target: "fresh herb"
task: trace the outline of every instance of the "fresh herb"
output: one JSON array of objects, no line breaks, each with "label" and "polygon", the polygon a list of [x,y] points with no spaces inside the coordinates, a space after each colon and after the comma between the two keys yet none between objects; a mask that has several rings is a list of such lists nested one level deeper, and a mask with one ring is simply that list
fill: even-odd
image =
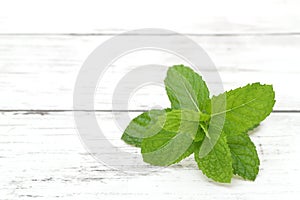
[{"label": "fresh herb", "polygon": [[205,82],[200,75],[194,72],[191,68],[180,65],[169,67],[165,81],[166,91],[172,107],[164,110],[151,110],[140,115],[132,120],[122,135],[122,139],[127,143],[141,148],[144,161],[153,165],[162,166],[167,166],[178,162],[194,153],[194,156],[200,170],[208,177],[218,182],[226,183],[230,183],[233,175],[238,175],[247,180],[255,180],[259,170],[260,163],[255,146],[252,142],[247,132],[253,129],[270,114],[275,102],[275,95],[271,85],[263,85],[259,83],[249,84],[243,87],[232,90],[210,98],[209,91]]}]

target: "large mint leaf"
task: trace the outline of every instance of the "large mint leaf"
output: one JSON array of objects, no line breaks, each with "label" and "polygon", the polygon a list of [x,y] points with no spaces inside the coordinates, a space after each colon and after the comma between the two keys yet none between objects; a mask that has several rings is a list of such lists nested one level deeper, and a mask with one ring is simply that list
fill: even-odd
[{"label": "large mint leaf", "polygon": [[148,163],[159,166],[167,166],[173,163],[185,153],[190,147],[193,143],[193,138],[188,135],[184,133],[180,133],[168,132],[164,130],[152,137],[144,139],[141,146],[142,150],[143,160]]},{"label": "large mint leaf", "polygon": [[[244,133],[253,128],[259,125],[259,123],[267,117],[271,112],[275,102],[275,95],[273,89],[271,85],[262,85],[259,83],[255,83],[253,84],[249,84],[243,87],[232,90],[225,93],[226,97],[226,109],[222,112],[213,112],[211,117],[214,118],[226,114],[225,121],[223,129],[227,135],[234,134]],[[211,105],[215,107],[219,106],[220,104],[224,104],[224,94],[213,97],[211,101]],[[209,106],[206,110],[210,110]]]},{"label": "large mint leaf", "polygon": [[190,127],[193,123],[195,127],[198,127],[199,121],[203,121],[208,119],[210,115],[208,115],[190,110],[175,110],[167,109],[165,110],[152,110],[143,113],[131,121],[123,133],[122,138],[126,143],[139,147],[141,146],[142,139],[152,136],[160,132],[161,129],[163,128],[168,131],[175,132],[177,133],[181,130],[186,133],[190,133],[194,138],[195,134],[191,133],[192,128]]},{"label": "large mint leaf", "polygon": [[229,145],[231,154],[233,161],[233,166],[234,174],[238,175],[248,180],[252,180],[254,181],[257,175],[259,170],[259,166],[260,162],[257,153],[255,145],[253,144],[248,135],[249,134],[238,134],[240,135],[227,136],[227,144]]},{"label": "large mint leaf", "polygon": [[191,68],[180,65],[176,65],[168,69],[167,76],[165,80],[165,85],[168,96],[171,103],[171,107],[174,109],[185,109],[205,112],[206,104],[209,100],[209,92],[207,87],[201,76],[193,71]]},{"label": "large mint leaf", "polygon": [[232,160],[229,147],[228,147],[225,136],[222,134],[219,138],[218,140],[209,153],[205,156],[201,158],[199,157],[199,153],[200,145],[196,148],[195,153],[195,159],[198,165],[199,169],[201,169],[204,174],[215,181],[225,183],[230,183],[233,175],[232,162]]},{"label": "large mint leaf", "polygon": [[147,112],[145,112],[133,119],[127,127],[124,132],[121,139],[125,141],[128,144],[133,145],[140,148],[143,138],[149,137],[159,132],[161,128],[159,123],[158,125],[158,117],[161,116],[166,115],[164,114],[170,110],[168,109],[164,110],[151,110]]},{"label": "large mint leaf", "polygon": [[[178,162],[192,154],[195,150],[196,144],[193,140],[188,134],[182,133],[178,133],[167,131],[163,129],[160,133],[149,138],[145,138],[142,142],[141,148],[144,161],[153,165],[162,166],[167,166]],[[202,129],[198,126],[197,137],[199,143],[204,139],[204,134]]]},{"label": "large mint leaf", "polygon": [[158,116],[158,122],[160,122],[162,130],[157,134],[151,137],[143,139],[141,147],[144,161],[153,165],[166,166],[174,163],[192,153],[193,147],[193,143],[198,131],[201,117],[200,118],[200,113],[194,111],[180,110],[172,110],[164,115]]}]

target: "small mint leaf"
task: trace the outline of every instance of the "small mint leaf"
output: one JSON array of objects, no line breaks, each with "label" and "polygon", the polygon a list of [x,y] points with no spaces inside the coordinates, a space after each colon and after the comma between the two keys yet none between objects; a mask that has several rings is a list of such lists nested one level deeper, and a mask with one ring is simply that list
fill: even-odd
[{"label": "small mint leaf", "polygon": [[237,135],[227,136],[227,143],[229,146],[231,154],[233,161],[232,165],[234,170],[234,174],[238,175],[245,179],[254,181],[257,175],[259,170],[259,166],[260,162],[257,153],[255,145],[253,144],[248,135],[249,134],[241,134]]},{"label": "small mint leaf", "polygon": [[232,162],[231,153],[230,155],[230,150],[226,142],[226,139],[223,134],[222,134],[214,146],[211,150],[205,157],[201,158],[199,156],[200,145],[198,145],[194,154],[196,162],[197,162],[198,166],[206,176],[214,180],[215,181],[223,183],[230,183],[233,175]]},{"label": "small mint leaf", "polygon": [[200,75],[196,73],[190,68],[183,65],[176,65],[168,69],[167,76],[165,79],[165,85],[168,96],[171,103],[171,107],[174,109],[184,109],[205,112],[206,102],[209,101],[209,92],[206,84]]}]

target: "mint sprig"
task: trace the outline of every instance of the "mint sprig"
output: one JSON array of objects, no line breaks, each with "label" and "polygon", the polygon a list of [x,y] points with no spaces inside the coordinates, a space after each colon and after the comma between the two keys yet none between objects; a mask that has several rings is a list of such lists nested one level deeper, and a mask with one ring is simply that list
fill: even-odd
[{"label": "mint sprig", "polygon": [[165,81],[166,91],[172,107],[164,110],[152,110],[143,113],[131,121],[121,137],[127,143],[141,148],[144,161],[153,165],[162,166],[167,166],[178,162],[194,153],[194,156],[200,170],[208,177],[218,182],[227,183],[231,182],[233,175],[238,175],[247,180],[255,180],[259,170],[259,160],[255,146],[252,142],[247,132],[258,126],[271,112],[275,102],[275,95],[271,85],[263,85],[259,83],[249,84],[243,87],[209,98],[209,91],[205,82],[200,75],[194,72],[191,68],[180,65],[169,67]]}]

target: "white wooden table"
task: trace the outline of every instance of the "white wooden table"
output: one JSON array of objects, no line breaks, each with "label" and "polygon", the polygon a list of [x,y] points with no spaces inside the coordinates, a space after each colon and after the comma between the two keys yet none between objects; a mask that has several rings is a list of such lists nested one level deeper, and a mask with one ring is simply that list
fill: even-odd
[{"label": "white wooden table", "polygon": [[[0,2],[0,183],[0,199],[166,199],[300,199],[300,168],[300,97],[298,88],[300,83],[300,2],[295,0],[241,1],[230,0],[226,1],[188,1],[184,3],[173,1],[106,1],[19,1],[12,0]],[[135,175],[113,170],[96,161],[83,146],[77,133],[73,117],[73,91],[76,78],[82,64],[88,55],[101,43],[117,34],[127,30],[152,27],[170,29],[187,35],[205,49],[216,65],[223,81],[225,89],[230,89],[257,81],[274,85],[277,101],[273,113],[250,135],[256,145],[261,162],[260,172],[255,182],[234,179],[231,185],[222,185],[214,183],[202,175],[191,157],[180,163],[157,172]],[[155,63],[165,65],[178,64],[179,60],[170,55],[153,52],[141,52],[122,58],[115,62],[102,80],[95,96],[95,104],[97,119],[103,124],[105,133],[113,144],[130,148],[120,141],[121,131],[112,124],[111,99],[115,83],[130,70],[141,64]],[[137,91],[130,101],[129,108],[132,117],[137,115],[139,110],[144,110],[158,104],[165,107],[169,105],[163,87],[149,86]]]}]

